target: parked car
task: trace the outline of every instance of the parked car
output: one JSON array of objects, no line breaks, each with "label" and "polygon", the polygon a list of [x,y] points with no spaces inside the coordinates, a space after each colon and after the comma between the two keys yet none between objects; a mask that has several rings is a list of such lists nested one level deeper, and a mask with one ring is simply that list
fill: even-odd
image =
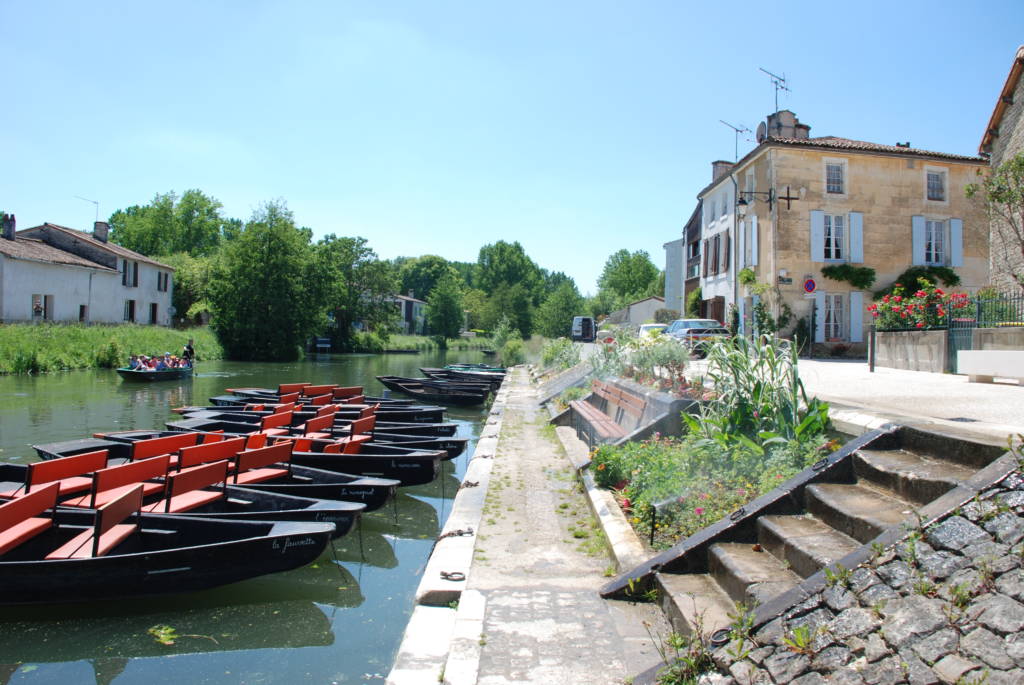
[{"label": "parked car", "polygon": [[638,337],[644,337],[648,336],[652,337],[662,335],[669,325],[660,323],[648,323],[646,324],[641,324],[638,329]]},{"label": "parked car", "polygon": [[590,342],[594,342],[596,335],[596,326],[593,317],[578,316],[573,318],[571,330],[571,340],[575,341]]},{"label": "parked car", "polygon": [[720,322],[710,319],[679,319],[672,322],[665,331],[665,334],[677,339],[692,351],[701,356],[703,355],[703,347],[708,341],[719,338],[729,337],[730,333]]}]

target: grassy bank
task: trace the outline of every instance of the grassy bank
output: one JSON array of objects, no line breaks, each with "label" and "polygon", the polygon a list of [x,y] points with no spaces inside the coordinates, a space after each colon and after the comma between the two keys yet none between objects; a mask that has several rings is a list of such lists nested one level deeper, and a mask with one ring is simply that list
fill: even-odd
[{"label": "grassy bank", "polygon": [[[354,351],[377,353],[387,350],[416,350],[421,352],[436,351],[439,347],[435,339],[428,336],[396,334],[390,335],[385,342],[378,336],[372,333],[358,333],[354,339]],[[480,336],[473,338],[460,338],[448,341],[448,350],[460,351],[489,349],[492,341],[488,338]]]},{"label": "grassy bank", "polygon": [[198,360],[221,359],[224,353],[211,330],[205,327],[181,330],[152,326],[133,325],[99,326],[48,324],[38,325],[6,324],[0,326],[0,373],[35,373],[84,368],[115,368],[126,364],[131,354],[179,354],[188,338],[194,338]]}]

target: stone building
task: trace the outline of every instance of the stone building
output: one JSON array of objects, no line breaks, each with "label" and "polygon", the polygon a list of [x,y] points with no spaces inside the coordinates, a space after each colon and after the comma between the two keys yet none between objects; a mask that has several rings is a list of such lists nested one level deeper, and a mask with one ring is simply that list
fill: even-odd
[{"label": "stone building", "polygon": [[14,215],[5,215],[3,235],[0,239],[0,322],[32,322],[139,323],[167,326],[171,323],[172,268],[107,240],[109,228],[105,222],[96,222],[92,234],[49,223],[17,232]]},{"label": "stone building", "polygon": [[700,285],[700,240],[702,208],[699,201],[684,227],[680,239],[663,244],[666,251],[665,290],[665,307],[679,312],[681,317],[685,317],[686,302],[689,296]]},{"label": "stone building", "polygon": [[[814,340],[862,349],[869,322],[865,311],[873,292],[823,276],[822,267],[846,264],[875,270],[874,291],[890,285],[911,265],[939,265],[953,268],[961,280],[960,289],[973,291],[989,283],[988,223],[980,201],[966,199],[965,188],[988,166],[984,158],[915,149],[906,144],[885,145],[831,136],[810,138],[810,126],[800,123],[792,112],[784,110],[768,117],[758,128],[758,146],[736,163],[713,162],[713,182],[698,194],[704,204],[702,234],[703,259],[701,285],[708,316],[727,322],[734,304],[742,331],[753,331],[752,309],[763,299],[766,311],[775,317],[789,313],[790,327],[801,319],[815,321]],[[748,268],[756,283],[742,283],[738,275]]]},{"label": "stone building", "polygon": [[[1024,151],[1024,57],[1024,45],[1016,51],[1014,60],[979,147],[979,153],[989,155],[992,169],[996,168]],[[997,287],[1015,292],[1024,287],[1024,255],[1022,249],[1024,234],[1020,234],[1003,222],[993,219],[990,227],[992,284]],[[1014,278],[1012,274],[1019,274],[1019,280]],[[1018,225],[1018,231],[1024,228]]]}]

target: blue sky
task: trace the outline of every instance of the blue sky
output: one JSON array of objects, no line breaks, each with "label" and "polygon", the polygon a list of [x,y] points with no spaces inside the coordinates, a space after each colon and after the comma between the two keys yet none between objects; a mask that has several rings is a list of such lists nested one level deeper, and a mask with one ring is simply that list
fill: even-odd
[{"label": "blue sky", "polygon": [[[482,244],[517,239],[540,266],[572,275],[583,292],[593,292],[606,258],[618,249],[645,250],[664,268],[663,243],[677,238],[710,174],[710,161],[733,158],[733,134],[719,119],[753,128],[774,108],[771,83],[758,67],[787,75],[791,89],[779,101],[812,127],[811,135],[833,135],[973,155],[1024,33],[1024,2],[786,2],[773,12],[771,3],[605,2],[394,0],[387,2],[20,2],[0,0],[2,107],[0,111],[0,207],[16,213],[21,229],[47,221],[88,230],[95,208],[75,195],[99,201],[101,218],[122,207],[149,202],[157,192],[198,188],[223,202],[225,214],[245,219],[264,201],[281,198],[315,234],[363,235],[382,258],[431,254],[473,262]],[[754,142],[740,141],[741,157]]]}]

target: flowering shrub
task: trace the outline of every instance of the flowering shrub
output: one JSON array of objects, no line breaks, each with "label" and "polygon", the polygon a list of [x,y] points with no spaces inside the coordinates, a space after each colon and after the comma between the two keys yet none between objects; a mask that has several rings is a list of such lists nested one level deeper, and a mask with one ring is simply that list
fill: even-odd
[{"label": "flowering shrub", "polygon": [[880,329],[896,329],[915,328],[920,329],[946,325],[947,316],[969,306],[969,296],[965,293],[946,293],[925,278],[917,278],[919,288],[911,294],[901,283],[895,284],[891,293],[883,296],[880,302],[869,305],[868,310],[874,318],[876,326]]}]

